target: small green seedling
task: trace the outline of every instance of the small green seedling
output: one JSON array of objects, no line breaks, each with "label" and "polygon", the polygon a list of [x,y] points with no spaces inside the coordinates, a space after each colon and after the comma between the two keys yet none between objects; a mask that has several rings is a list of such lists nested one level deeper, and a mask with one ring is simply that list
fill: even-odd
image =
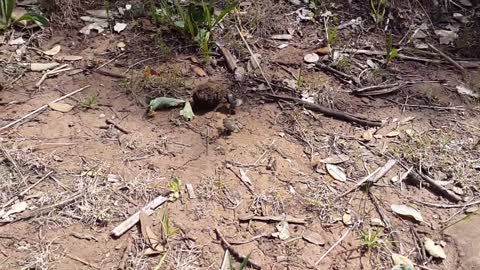
[{"label": "small green seedling", "polygon": [[14,11],[16,6],[16,0],[0,0],[0,30],[3,30],[7,28],[16,23],[23,22],[34,22],[40,24],[38,25],[46,26],[49,24],[48,20],[44,17],[40,15],[32,13],[26,13],[18,17],[19,18],[15,17]]},{"label": "small green seedling", "polygon": [[206,2],[202,0],[201,4],[191,3],[187,6],[182,5],[179,0],[174,0],[174,7],[172,10],[162,9],[165,13],[170,13],[172,17],[179,17],[174,21],[174,25],[197,43],[206,61],[208,61],[210,52],[210,41],[212,31],[225,19],[225,17],[229,14],[238,6],[239,2],[235,1],[230,3],[222,10],[218,16],[214,16],[214,8],[213,1]]},{"label": "small green seedling", "polygon": [[[252,254],[248,254],[244,259],[240,265],[239,266],[237,270],[243,270],[247,269],[247,265],[249,261],[250,255]],[[228,254],[229,264],[228,269],[231,270],[235,270],[234,266],[233,268],[232,258],[230,254]]]},{"label": "small green seedling", "polygon": [[373,18],[374,22],[378,24],[383,22],[388,4],[388,0],[370,0],[370,4],[372,12],[371,14]]},{"label": "small green seedling", "polygon": [[178,231],[178,229],[173,227],[169,220],[169,216],[167,211],[165,211],[162,217],[162,219],[161,223],[165,239],[168,239],[175,235]]},{"label": "small green seedling", "polygon": [[387,36],[386,41],[386,55],[385,64],[388,65],[398,54],[398,49],[394,48],[393,47],[393,41],[391,33],[390,32]]},{"label": "small green seedling", "polygon": [[370,228],[368,231],[361,231],[362,235],[361,239],[362,245],[367,251],[376,248],[380,246],[380,243],[378,237],[378,232],[372,232]]},{"label": "small green seedling", "polygon": [[87,109],[93,109],[97,104],[98,100],[98,96],[96,95],[91,95],[83,101],[82,106],[83,107]]},{"label": "small green seedling", "polygon": [[170,192],[171,192],[169,198],[170,201],[175,201],[180,198],[180,192],[181,180],[176,177],[168,184],[168,185]]}]

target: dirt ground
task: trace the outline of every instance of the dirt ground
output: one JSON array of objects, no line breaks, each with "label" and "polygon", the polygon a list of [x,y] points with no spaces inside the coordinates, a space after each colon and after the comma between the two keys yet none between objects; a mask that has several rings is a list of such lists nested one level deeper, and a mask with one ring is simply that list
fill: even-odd
[{"label": "dirt ground", "polygon": [[[89,87],[57,103],[73,105],[66,113],[49,106],[20,123],[0,131],[0,269],[221,269],[227,248],[236,267],[249,254],[249,269],[391,269],[396,263],[391,254],[399,254],[410,259],[415,269],[471,269],[480,266],[467,258],[472,252],[462,252],[465,245],[471,245],[461,231],[448,229],[459,224],[469,224],[470,234],[480,227],[476,218],[480,181],[479,126],[480,122],[478,102],[472,96],[457,93],[459,84],[480,93],[480,68],[469,68],[461,72],[438,54],[419,53],[420,57],[432,57],[442,63],[428,63],[395,58],[386,66],[381,65],[382,56],[351,53],[336,68],[360,78],[359,86],[325,70],[309,66],[303,59],[306,54],[326,46],[323,21],[297,22],[295,12],[299,8],[288,1],[254,4],[250,14],[240,13],[225,21],[225,27],[215,37],[238,58],[239,65],[247,66],[251,56],[244,43],[230,26],[241,23],[253,50],[261,55],[260,62],[264,75],[257,69],[246,74],[242,82],[226,66],[223,56],[215,49],[208,64],[203,63],[200,54],[187,46],[182,48],[174,33],[164,32],[160,42],[158,32],[148,30],[149,20],[144,17],[129,19],[127,29],[120,33],[105,32],[81,35],[75,27],[67,29],[54,24],[43,30],[7,30],[0,37],[0,60],[2,87],[0,91],[0,128],[77,89]],[[338,47],[355,49],[384,50],[384,34],[361,4],[332,4],[321,5],[333,12],[332,22],[337,26],[359,16],[364,19],[360,28],[348,27],[338,30]],[[182,107],[147,112],[148,99],[163,96],[191,99],[192,93],[205,84],[223,95],[230,93],[244,102],[233,111],[225,98],[215,110],[198,111],[194,104],[195,118],[188,122],[178,114]],[[114,228],[159,195],[170,197],[173,178],[181,181],[179,198],[168,201],[143,220],[150,225],[138,224],[119,237],[110,235]],[[325,115],[294,101],[268,98],[264,93],[309,98],[325,107],[381,122],[381,126],[371,127]],[[25,69],[21,63],[44,63],[53,61],[67,64],[73,69],[47,78],[40,86],[35,86],[44,74]],[[407,34],[401,14],[414,14],[416,24],[430,20],[415,13],[420,11],[402,6],[391,14],[395,43]],[[372,85],[398,83],[416,81],[384,95],[355,95],[352,90]],[[430,28],[429,38],[443,52],[474,65],[480,63],[479,55],[467,55],[453,45],[440,45]],[[396,163],[377,181],[356,186],[360,181],[392,160]],[[59,55],[82,56],[79,61],[63,61],[58,57],[41,54],[57,44],[63,48]],[[23,55],[17,60],[19,45],[9,45],[8,41],[19,36],[31,39]],[[436,257],[425,245],[425,238],[431,238],[446,254],[445,258]],[[399,214],[392,205],[408,206],[422,216],[422,222],[410,214]],[[270,38],[274,34],[285,34],[288,27],[295,31],[291,40],[281,41]],[[254,13],[277,6],[271,18]],[[149,232],[162,238],[161,245],[153,247]],[[232,133],[227,130],[225,118],[240,127]],[[447,13],[470,12],[454,5]],[[8,210],[26,203],[26,207],[8,215]],[[426,178],[431,179],[443,190],[435,190]],[[414,172],[420,172],[425,178],[415,181]],[[432,22],[439,29],[443,20]],[[472,50],[478,49],[479,44],[469,44]],[[273,84],[271,91],[264,77]]]}]

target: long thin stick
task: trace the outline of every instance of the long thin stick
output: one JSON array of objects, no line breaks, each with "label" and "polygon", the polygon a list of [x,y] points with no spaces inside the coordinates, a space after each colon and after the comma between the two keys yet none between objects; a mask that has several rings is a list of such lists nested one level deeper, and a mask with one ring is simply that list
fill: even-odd
[{"label": "long thin stick", "polygon": [[37,109],[29,113],[17,120],[13,121],[6,125],[0,128],[0,132],[7,129],[16,124],[21,122],[26,119],[48,108],[48,104],[56,103],[57,102],[67,98],[84,90],[90,87],[90,85],[88,85],[86,86],[76,90],[53,101],[49,103],[44,105]]},{"label": "long thin stick", "polygon": [[17,195],[12,198],[1,207],[4,208],[8,206],[15,201],[16,198],[21,197],[27,193],[33,188],[36,186],[41,182],[50,176],[53,172],[52,170],[36,182],[28,187]]},{"label": "long thin stick", "polygon": [[237,25],[235,26],[242,40],[245,44],[248,50],[251,55],[253,60],[259,69],[261,73],[262,76],[270,89],[271,90],[273,91],[273,87],[271,85],[269,81],[266,77],[264,72],[256,58],[253,52],[245,38],[241,32],[238,26]]},{"label": "long thin stick", "polygon": [[341,238],[334,243],[321,257],[314,265],[318,265],[334,248],[348,236],[349,233],[353,231],[356,226],[356,224],[355,224],[347,230],[348,231],[344,233]]},{"label": "long thin stick", "polygon": [[461,71],[463,72],[465,69],[464,67],[460,65],[460,64],[444,53],[431,44],[429,43],[427,43],[428,46],[444,58],[449,62],[455,66]]}]

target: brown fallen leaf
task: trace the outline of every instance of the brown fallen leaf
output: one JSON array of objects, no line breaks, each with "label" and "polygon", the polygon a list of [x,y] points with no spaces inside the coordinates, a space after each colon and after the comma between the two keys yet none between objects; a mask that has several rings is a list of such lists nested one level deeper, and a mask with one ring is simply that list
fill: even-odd
[{"label": "brown fallen leaf", "polygon": [[207,73],[201,68],[197,66],[193,66],[192,69],[196,74],[197,75],[200,77],[206,77],[207,75]]},{"label": "brown fallen leaf", "polygon": [[151,249],[155,251],[160,252],[164,251],[164,250],[163,246],[159,245],[161,241],[161,239],[152,231],[153,223],[150,217],[142,211],[140,211],[139,218],[140,222],[141,232],[143,238],[149,245]]},{"label": "brown fallen leaf", "polygon": [[326,55],[330,53],[330,51],[328,47],[328,46],[324,47],[323,47],[316,50],[314,52],[320,55]]}]

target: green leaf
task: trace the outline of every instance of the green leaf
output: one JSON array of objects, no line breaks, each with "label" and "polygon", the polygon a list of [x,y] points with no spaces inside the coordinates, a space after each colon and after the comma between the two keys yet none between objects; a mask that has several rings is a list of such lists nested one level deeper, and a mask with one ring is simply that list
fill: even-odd
[{"label": "green leaf", "polygon": [[246,268],[249,261],[249,259],[251,255],[251,253],[247,255],[239,267],[239,270],[247,269]]},{"label": "green leaf", "polygon": [[190,102],[187,101],[185,104],[184,108],[180,111],[180,115],[184,117],[186,120],[191,121],[194,117],[195,116],[192,109]]},{"label": "green leaf", "polygon": [[160,109],[168,108],[171,107],[175,107],[185,103],[185,101],[180,99],[165,97],[159,97],[161,98],[156,98],[150,101],[149,108],[150,111],[154,111]]},{"label": "green leaf", "polygon": [[28,21],[35,22],[43,26],[47,26],[49,25],[49,21],[44,17],[40,15],[34,14],[25,14],[19,18],[15,20],[15,24],[17,22],[24,21]]},{"label": "green leaf", "polygon": [[179,197],[180,199],[180,192],[181,180],[175,177],[168,185],[170,192],[171,192],[169,198],[170,201],[176,201]]},{"label": "green leaf", "polygon": [[238,1],[235,1],[231,3],[224,8],[219,15],[219,16],[216,17],[214,22],[212,26],[211,27],[212,29],[218,24],[222,22],[224,18],[236,8],[238,7],[239,3]]},{"label": "green leaf", "polygon": [[175,26],[181,29],[185,29],[185,21],[175,21],[174,24]]}]

